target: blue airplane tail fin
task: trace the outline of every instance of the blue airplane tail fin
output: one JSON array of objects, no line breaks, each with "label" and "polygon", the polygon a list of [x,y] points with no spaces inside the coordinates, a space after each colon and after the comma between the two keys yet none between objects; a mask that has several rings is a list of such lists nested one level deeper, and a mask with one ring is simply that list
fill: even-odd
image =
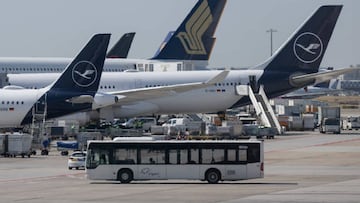
[{"label": "blue airplane tail fin", "polygon": [[316,10],[314,14],[290,37],[288,41],[283,44],[275,53],[271,58],[258,68],[266,69],[265,71],[269,70],[283,72],[288,72],[292,73],[299,72],[304,74],[308,74],[318,72],[322,60],[340,13],[342,9],[342,5],[329,5],[323,6]]},{"label": "blue airplane tail fin", "polygon": [[43,89],[44,93],[37,101],[32,108],[28,112],[21,123],[23,125],[33,122],[34,114],[46,115],[46,118],[53,118],[88,109],[91,109],[93,100],[98,88],[103,69],[106,52],[111,34],[97,34],[91,38],[91,39],[82,50],[67,67],[56,81]]},{"label": "blue airplane tail fin", "polygon": [[127,58],[132,42],[135,35],[135,32],[130,32],[132,33],[125,33],[119,40],[109,51],[106,56],[106,58]]},{"label": "blue airplane tail fin", "polygon": [[103,68],[106,52],[110,38],[110,34],[97,34],[91,38],[91,39],[82,50],[74,59],[63,72],[59,78],[52,85],[50,90],[76,92],[80,93],[89,92],[94,93],[91,95],[94,95],[98,89],[99,83]]},{"label": "blue airplane tail fin", "polygon": [[226,0],[199,0],[197,3],[182,23],[169,40],[157,55],[152,59],[162,59],[185,60],[208,60],[211,54],[213,46],[215,42],[214,33],[219,21],[226,3]]}]

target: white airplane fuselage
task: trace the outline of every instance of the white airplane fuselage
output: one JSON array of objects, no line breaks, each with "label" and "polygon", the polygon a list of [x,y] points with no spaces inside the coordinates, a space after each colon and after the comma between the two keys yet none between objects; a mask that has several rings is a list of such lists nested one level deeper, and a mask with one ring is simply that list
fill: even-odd
[{"label": "white airplane fuselage", "polygon": [[0,95],[2,95],[0,101],[0,110],[1,114],[0,119],[0,128],[20,126],[21,122],[25,116],[29,111],[35,103],[47,90],[45,89],[41,89],[37,90],[33,89],[24,89],[12,90],[0,89]]},{"label": "white airplane fuselage", "polygon": [[[103,111],[112,112],[114,117],[127,117],[148,114],[161,114],[184,113],[205,113],[221,111],[225,110],[237,102],[242,96],[236,92],[236,86],[241,84],[245,85],[249,83],[248,75],[255,75],[258,79],[264,70],[242,70],[240,71],[231,71],[223,82],[206,88],[198,89],[182,93],[174,93],[158,98],[129,103],[121,103],[108,108]],[[185,71],[183,72],[141,72],[103,73],[98,91],[110,93],[125,90],[154,87],[197,82],[204,82],[220,73],[220,71]],[[9,82],[13,85],[20,86],[26,88],[40,88],[45,86],[56,80],[59,74],[53,73],[45,74],[8,74]]]},{"label": "white airplane fuselage", "polygon": [[[154,71],[154,69],[164,71],[170,71],[169,66],[175,66],[175,70],[178,63],[181,65],[181,70],[188,68],[189,70],[198,69],[205,69],[208,64],[208,61],[202,60],[172,60],[164,59],[160,60],[150,59],[140,59],[118,58],[109,58],[105,60],[104,68],[104,72],[122,72],[127,70],[148,71]],[[69,63],[73,60],[72,58],[52,57],[0,57],[0,73],[10,73],[8,74],[16,73],[59,73],[63,71]]]}]

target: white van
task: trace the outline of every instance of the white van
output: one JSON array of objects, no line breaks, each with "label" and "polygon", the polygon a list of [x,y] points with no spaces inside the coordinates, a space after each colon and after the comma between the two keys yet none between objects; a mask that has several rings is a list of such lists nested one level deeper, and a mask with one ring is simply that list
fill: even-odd
[{"label": "white van", "polygon": [[125,128],[133,128],[142,129],[147,132],[150,131],[151,127],[151,126],[156,125],[156,119],[152,117],[139,117],[130,119],[126,122],[121,124],[122,127]]},{"label": "white van", "polygon": [[165,123],[161,126],[165,127],[165,131],[167,135],[177,135],[181,130],[181,132],[185,132],[188,124],[190,123],[190,120],[186,118],[173,118],[171,119],[170,119]]},{"label": "white van", "polygon": [[176,127],[185,126],[190,122],[190,120],[186,118],[174,118],[170,119],[165,123],[161,126],[172,126]]}]

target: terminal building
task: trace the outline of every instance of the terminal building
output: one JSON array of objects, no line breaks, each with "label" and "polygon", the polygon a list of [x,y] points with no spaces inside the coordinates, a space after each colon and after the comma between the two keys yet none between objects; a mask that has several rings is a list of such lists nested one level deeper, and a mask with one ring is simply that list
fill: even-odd
[{"label": "terminal building", "polygon": [[[340,89],[347,90],[356,91],[357,95],[360,91],[360,70],[357,70],[349,73],[345,74],[340,77]],[[360,69],[360,64],[359,64],[355,66],[350,66],[353,67],[357,67]]]}]

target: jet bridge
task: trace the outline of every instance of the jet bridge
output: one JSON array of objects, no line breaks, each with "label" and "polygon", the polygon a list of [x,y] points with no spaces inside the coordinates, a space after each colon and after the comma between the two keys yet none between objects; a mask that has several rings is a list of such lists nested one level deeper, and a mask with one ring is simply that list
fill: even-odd
[{"label": "jet bridge", "polygon": [[239,95],[249,96],[250,99],[253,105],[256,112],[257,116],[260,120],[262,125],[266,127],[270,127],[276,129],[278,133],[279,134],[283,133],[282,132],[280,124],[272,108],[263,88],[263,86],[260,86],[257,93],[253,90],[252,85],[238,85],[237,87],[236,85],[236,90]]}]

